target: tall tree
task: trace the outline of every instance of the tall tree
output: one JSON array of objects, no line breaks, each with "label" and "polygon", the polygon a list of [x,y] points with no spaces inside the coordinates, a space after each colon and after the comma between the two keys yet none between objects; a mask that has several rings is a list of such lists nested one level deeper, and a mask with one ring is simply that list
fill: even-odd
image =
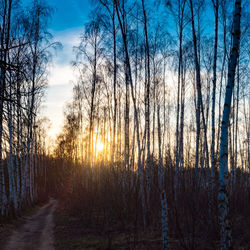
[{"label": "tall tree", "polygon": [[238,61],[239,53],[240,39],[241,31],[240,27],[241,13],[241,0],[236,0],[235,5],[233,23],[232,42],[232,46],[228,66],[228,76],[225,97],[224,107],[222,119],[221,130],[220,155],[220,178],[219,187],[218,202],[220,225],[221,249],[231,249],[232,245],[231,227],[229,217],[229,208],[228,185],[228,135],[229,121],[231,106],[232,95],[234,87],[236,66]]},{"label": "tall tree", "polygon": [[216,93],[216,89],[217,69],[217,58],[218,38],[218,17],[219,5],[219,1],[217,0],[212,0],[214,11],[215,20],[214,37],[214,49],[213,68],[213,83],[212,102],[212,110],[211,117],[212,115],[211,124],[212,128],[211,143],[211,170],[212,188],[214,185],[214,176],[216,159],[215,156],[215,111]]}]

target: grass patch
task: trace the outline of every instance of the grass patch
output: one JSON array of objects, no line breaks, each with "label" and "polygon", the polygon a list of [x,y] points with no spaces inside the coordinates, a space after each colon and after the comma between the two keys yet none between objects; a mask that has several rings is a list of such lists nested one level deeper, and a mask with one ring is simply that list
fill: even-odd
[{"label": "grass patch", "polygon": [[55,243],[54,245],[56,250],[70,250],[68,249],[77,250],[85,249],[90,250],[128,250],[126,249],[150,250],[154,249],[155,250],[162,249],[162,243],[159,230],[147,232],[142,232],[135,237],[132,230],[116,230],[114,226],[107,229],[103,229],[102,225],[93,223],[90,225],[83,223],[80,217],[75,214],[74,215],[70,214],[67,210],[64,210],[58,206],[57,210],[54,215],[55,228],[54,229]]}]

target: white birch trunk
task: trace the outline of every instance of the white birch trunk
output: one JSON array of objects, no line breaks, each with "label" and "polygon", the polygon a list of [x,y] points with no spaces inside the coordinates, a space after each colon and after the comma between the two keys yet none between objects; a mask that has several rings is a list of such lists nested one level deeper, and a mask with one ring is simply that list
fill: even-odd
[{"label": "white birch trunk", "polygon": [[220,177],[218,200],[219,215],[220,225],[221,249],[231,249],[232,245],[231,229],[229,219],[229,211],[228,186],[228,137],[229,119],[231,106],[231,102],[234,85],[235,79],[235,70],[239,55],[240,33],[241,2],[241,0],[236,0],[235,5],[234,17],[233,24],[233,31],[232,35],[233,37],[233,44],[230,55],[228,67],[228,78],[227,82],[225,100],[222,120],[221,131],[220,154],[220,172],[219,179]]}]

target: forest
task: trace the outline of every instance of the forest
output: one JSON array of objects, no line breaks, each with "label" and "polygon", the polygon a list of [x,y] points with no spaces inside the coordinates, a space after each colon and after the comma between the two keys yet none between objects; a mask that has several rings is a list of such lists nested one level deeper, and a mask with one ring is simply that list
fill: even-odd
[{"label": "forest", "polygon": [[[56,10],[52,6],[53,1],[39,0],[0,0],[0,249],[97,249],[101,250],[188,249],[250,250],[250,102],[249,59],[250,53],[249,0],[93,0],[87,3],[91,6],[88,18],[82,23],[78,41],[70,50],[74,58],[70,66],[75,79],[72,86],[72,99],[64,105],[64,122],[53,141],[48,139],[49,119],[42,114],[42,106],[45,101],[50,75],[47,68],[53,67],[53,60],[63,49],[63,44],[53,38],[49,25]],[[24,213],[32,217],[25,222]],[[29,234],[22,228],[23,224],[30,230]]]}]

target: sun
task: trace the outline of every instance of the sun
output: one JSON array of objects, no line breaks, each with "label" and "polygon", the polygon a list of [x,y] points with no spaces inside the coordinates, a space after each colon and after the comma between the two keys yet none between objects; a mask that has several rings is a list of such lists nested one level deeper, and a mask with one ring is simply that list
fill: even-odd
[{"label": "sun", "polygon": [[98,152],[101,152],[104,148],[104,144],[102,142],[98,141],[97,142],[96,148]]}]

